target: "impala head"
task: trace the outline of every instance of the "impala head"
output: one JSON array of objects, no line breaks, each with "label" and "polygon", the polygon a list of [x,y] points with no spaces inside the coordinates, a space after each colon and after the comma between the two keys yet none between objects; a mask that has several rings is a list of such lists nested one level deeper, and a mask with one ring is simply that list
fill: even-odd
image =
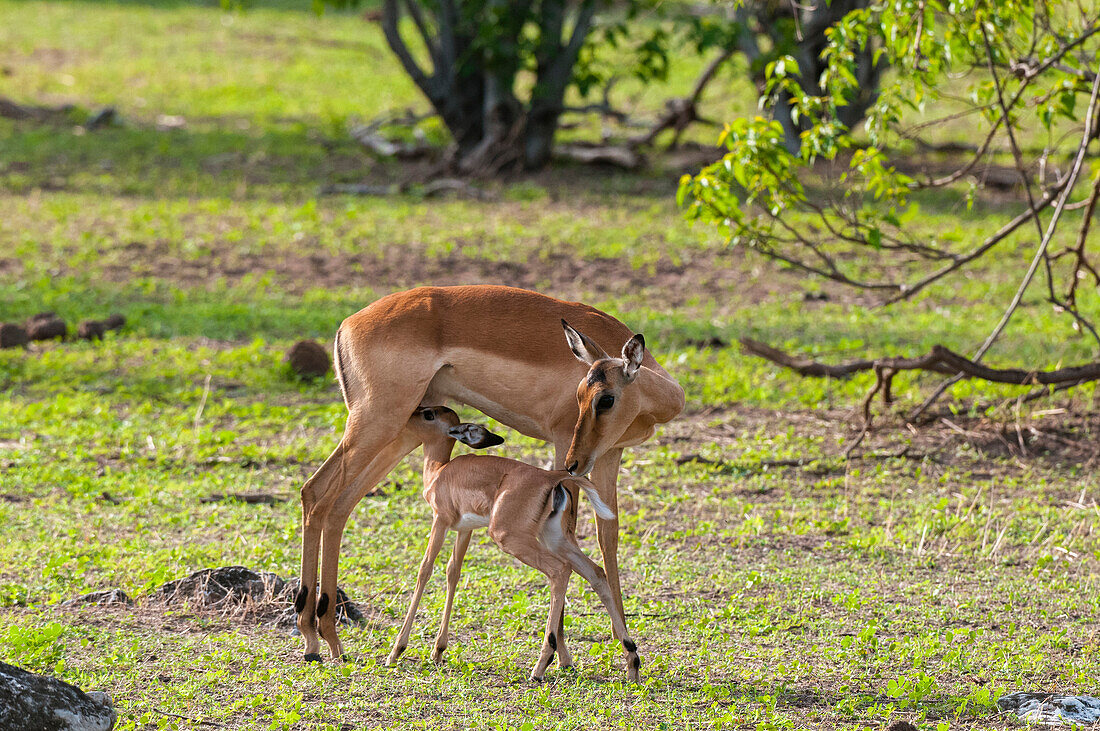
[{"label": "impala head", "polygon": [[626,342],[619,357],[611,357],[589,338],[562,320],[567,342],[575,357],[590,368],[576,389],[579,415],[565,463],[567,471],[581,476],[590,472],[596,459],[613,446],[632,424],[638,414],[639,408],[637,401],[627,389],[637,377],[644,357],[645,343],[642,334],[636,334]]},{"label": "impala head", "polygon": [[[462,423],[456,412],[447,407],[437,406],[416,409],[406,426],[428,444],[438,443],[450,439],[458,440],[475,449],[481,449],[501,444],[505,440],[479,424]],[[448,450],[452,444],[448,443]]]}]

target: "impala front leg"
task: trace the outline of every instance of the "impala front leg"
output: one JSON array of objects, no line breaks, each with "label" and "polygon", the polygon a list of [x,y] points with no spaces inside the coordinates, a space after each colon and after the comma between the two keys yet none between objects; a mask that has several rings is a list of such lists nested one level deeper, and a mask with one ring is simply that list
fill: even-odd
[{"label": "impala front leg", "polygon": [[458,583],[465,554],[468,548],[473,531],[466,530],[460,532],[454,546],[451,558],[447,566],[447,594],[441,624],[437,636],[432,660],[437,663],[441,663],[448,643],[449,633],[449,624]]},{"label": "impala front leg", "polygon": [[[597,537],[609,585],[618,611],[625,616],[621,592],[617,554],[619,522],[617,518],[608,520],[597,517]],[[622,449],[611,449],[596,461],[591,474],[591,479],[597,488],[601,498],[618,517],[617,494],[617,482],[622,453]],[[618,639],[623,639],[617,628],[613,627],[614,636]]]},{"label": "impala front leg", "polygon": [[410,637],[416,614],[425,586],[432,573],[435,561],[443,545],[447,529],[443,523],[437,519],[433,521],[427,547],[418,572],[417,581],[406,617],[401,630],[386,661],[386,665],[393,665],[406,648]]},{"label": "impala front leg", "polygon": [[[579,494],[579,489],[571,482],[566,488],[570,494],[567,515],[563,517],[566,522],[566,529],[571,535],[575,535],[578,514],[577,510]],[[555,451],[554,470],[565,470],[565,460],[570,445],[568,441],[555,443]],[[557,630],[557,637],[561,639],[560,646],[565,648],[564,613],[564,599],[563,606],[558,615]],[[558,653],[558,664],[563,669],[572,667],[572,657],[566,650]],[[571,569],[567,563],[564,568],[566,588],[571,573]]]}]

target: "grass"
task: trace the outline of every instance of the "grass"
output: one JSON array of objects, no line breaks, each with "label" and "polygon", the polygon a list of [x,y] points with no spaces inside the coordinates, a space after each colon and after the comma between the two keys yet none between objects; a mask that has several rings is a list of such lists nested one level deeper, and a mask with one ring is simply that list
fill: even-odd
[{"label": "grass", "polygon": [[[797,379],[727,345],[746,335],[834,360],[890,352],[914,354],[940,342],[967,352],[983,339],[1015,287],[1028,242],[1012,241],[1000,259],[900,307],[868,310],[850,294],[752,258],[684,222],[672,202],[677,170],[661,167],[630,176],[568,168],[491,186],[494,202],[318,196],[321,184],[395,178],[404,171],[366,158],[344,134],[348,119],[420,102],[384,47],[377,27],[353,13],[310,14],[305,4],[265,4],[242,14],[183,2],[0,2],[0,93],[31,103],[75,103],[75,117],[112,104],[124,124],[83,134],[70,124],[0,123],[0,319],[13,322],[49,308],[71,321],[123,311],[129,324],[101,344],[71,342],[0,353],[0,646],[0,659],[113,694],[124,728],[235,728],[868,728],[903,716],[924,728],[1006,728],[994,699],[1011,690],[1096,691],[1099,554],[1093,389],[1023,407],[975,408],[972,403],[1016,397],[1012,388],[956,385],[944,420],[909,433],[888,418],[871,439],[872,460],[841,460],[868,377],[836,382]],[[406,605],[429,522],[415,459],[403,465],[355,512],[344,538],[340,583],[367,614],[366,624],[341,630],[350,662],[302,665],[299,642],[258,612],[158,607],[143,599],[162,583],[204,567],[238,564],[291,577],[298,571],[298,488],[337,443],[345,415],[335,384],[296,382],[280,360],[293,339],[330,337],[342,318],[386,292],[420,283],[511,282],[599,305],[645,333],[655,352],[688,390],[689,413],[627,456],[621,481],[622,553],[628,620],[644,659],[642,684],[627,687],[599,605],[573,582],[567,630],[579,670],[527,685],[549,596],[541,579],[478,538],[463,575],[447,662],[438,669],[427,660],[442,600],[442,571],[433,576],[410,648],[398,668],[381,667]],[[1049,365],[1092,357],[1068,323],[1031,294],[991,358],[993,363]],[[996,227],[1002,201],[928,198],[917,226],[975,236]],[[71,608],[60,603],[84,592],[117,586],[139,599],[137,608]],[[268,493],[285,500],[273,506],[201,501],[212,493]],[[547,449],[511,432],[502,453],[540,463]],[[905,406],[927,392],[935,378],[899,376],[894,390]],[[633,94],[640,109],[655,110],[668,89]],[[157,117],[183,116],[185,128],[160,132]],[[674,67],[673,87],[696,71],[686,62]],[[731,78],[728,97],[745,100],[747,85]],[[585,521],[582,541],[593,552],[592,527]]]}]

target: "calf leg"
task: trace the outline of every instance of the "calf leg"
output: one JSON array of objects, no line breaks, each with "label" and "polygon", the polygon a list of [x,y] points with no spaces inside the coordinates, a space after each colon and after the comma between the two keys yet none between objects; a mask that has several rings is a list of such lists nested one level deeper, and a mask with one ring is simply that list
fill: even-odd
[{"label": "calf leg", "polygon": [[434,563],[441,549],[446,532],[446,527],[438,520],[434,519],[426,551],[419,568],[417,582],[403,626],[387,660],[387,665],[392,665],[406,648],[408,643],[416,612],[425,586],[432,572]]},{"label": "calf leg", "polygon": [[623,611],[615,602],[613,593],[604,570],[587,557],[580,548],[573,533],[568,529],[569,525],[564,515],[551,514],[541,532],[541,536],[547,548],[559,558],[569,564],[572,570],[581,575],[595,590],[609,615],[615,637],[621,640],[624,649],[628,679],[632,681],[638,681],[640,661],[635,644],[628,634]]},{"label": "calf leg", "polygon": [[439,663],[448,644],[449,628],[449,622],[453,606],[453,602],[460,575],[462,564],[471,539],[472,531],[467,530],[459,533],[454,546],[451,558],[447,567],[447,595],[441,625],[436,638],[435,647],[432,657],[434,662]]},{"label": "calf leg", "polygon": [[[536,681],[542,680],[546,669],[560,645],[556,633],[564,604],[569,575],[568,565],[548,551],[531,532],[524,532],[523,526],[502,526],[496,520],[496,513],[494,509],[494,521],[490,525],[490,535],[500,548],[521,561],[545,574],[550,581],[551,597],[551,604],[539,659],[532,671],[530,678]],[[564,648],[564,638],[560,644]]]}]

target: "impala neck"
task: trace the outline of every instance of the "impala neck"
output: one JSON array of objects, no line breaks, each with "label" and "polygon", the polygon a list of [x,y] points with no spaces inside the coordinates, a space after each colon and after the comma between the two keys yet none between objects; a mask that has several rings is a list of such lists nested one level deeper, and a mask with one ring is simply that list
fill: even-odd
[{"label": "impala neck", "polygon": [[448,437],[437,440],[427,441],[423,443],[424,457],[423,475],[426,482],[433,482],[438,473],[450,460],[456,440]]}]

